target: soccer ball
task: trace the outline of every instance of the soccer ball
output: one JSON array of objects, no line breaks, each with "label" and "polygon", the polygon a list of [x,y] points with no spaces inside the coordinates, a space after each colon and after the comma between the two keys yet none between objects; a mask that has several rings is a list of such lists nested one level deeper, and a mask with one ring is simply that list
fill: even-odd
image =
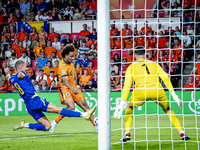
[{"label": "soccer ball", "polygon": [[94,121],[94,123],[97,127],[98,125],[98,116],[95,116]]}]

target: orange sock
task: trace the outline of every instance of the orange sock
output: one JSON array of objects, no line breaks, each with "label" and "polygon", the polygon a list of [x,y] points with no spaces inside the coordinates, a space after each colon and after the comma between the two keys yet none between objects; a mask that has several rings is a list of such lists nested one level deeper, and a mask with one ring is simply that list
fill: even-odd
[{"label": "orange sock", "polygon": [[58,124],[59,121],[63,119],[59,114],[58,116],[55,120],[56,123]]},{"label": "orange sock", "polygon": [[97,126],[94,124],[94,119],[93,119],[91,120],[90,120],[93,125],[93,126]]}]

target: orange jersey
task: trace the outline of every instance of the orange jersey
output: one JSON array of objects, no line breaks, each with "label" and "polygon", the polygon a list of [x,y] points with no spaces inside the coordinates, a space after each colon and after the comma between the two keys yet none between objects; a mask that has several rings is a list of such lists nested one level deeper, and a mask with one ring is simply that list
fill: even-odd
[{"label": "orange jersey", "polygon": [[42,51],[43,52],[44,51],[42,47],[39,47],[39,49],[36,45],[33,50],[33,52],[37,55],[35,56],[40,57]]},{"label": "orange jersey", "polygon": [[47,41],[46,46],[42,40],[40,43],[40,48],[41,46],[44,50],[46,47],[47,45],[48,47],[48,43]]},{"label": "orange jersey", "polygon": [[62,59],[61,53],[62,51],[60,48],[57,52],[57,55],[60,60]]},{"label": "orange jersey", "polygon": [[175,45],[173,48],[174,49],[176,54],[179,56],[182,54],[182,50],[183,46],[181,44],[178,46]]},{"label": "orange jersey", "polygon": [[110,33],[111,38],[113,36],[114,36],[115,33],[119,32],[117,28],[116,28],[112,30],[111,28]]},{"label": "orange jersey", "polygon": [[58,67],[54,67],[53,69],[55,74],[56,74],[57,77],[58,75]]},{"label": "orange jersey", "polygon": [[[90,33],[87,29],[86,31],[82,30],[81,30],[79,34],[79,35],[84,36],[89,35],[90,37]],[[83,40],[85,39],[81,39],[79,40]]]},{"label": "orange jersey", "polygon": [[17,35],[17,39],[20,41],[24,41],[26,39],[24,38],[26,34],[28,37],[28,33],[27,32],[21,33],[23,32],[19,32]]},{"label": "orange jersey", "polygon": [[127,56],[124,58],[128,61],[126,62],[133,62],[133,55],[129,56]]},{"label": "orange jersey", "polygon": [[33,41],[35,37],[35,35],[39,34],[35,32],[36,33],[30,33],[31,41]]},{"label": "orange jersey", "polygon": [[194,89],[192,89],[193,88],[197,88],[197,84],[195,83],[189,84],[191,83],[186,83],[184,86],[184,88],[191,88],[191,89],[185,90],[188,91],[194,91]]},{"label": "orange jersey", "polygon": [[90,76],[94,76],[95,70],[94,66],[91,70],[90,67],[87,68],[88,72],[89,77]]},{"label": "orange jersey", "polygon": [[200,75],[200,63],[197,63],[195,66],[196,69],[197,67],[197,75]]},{"label": "orange jersey", "polygon": [[46,47],[44,51],[46,53],[46,57],[50,56],[51,59],[52,56],[52,52],[56,52],[56,49],[53,47]]},{"label": "orange jersey", "polygon": [[[114,81],[118,83],[120,82],[120,77],[118,76],[117,77],[113,77],[114,78],[110,77],[110,82],[111,84],[114,84]],[[113,80],[115,80],[113,81]]]},{"label": "orange jersey", "polygon": [[38,33],[40,34],[38,35],[40,40],[42,41],[42,37],[45,36],[46,36],[47,39],[47,33],[45,32],[42,33]]},{"label": "orange jersey", "polygon": [[133,38],[127,38],[129,39],[125,39],[124,43],[125,41],[125,48],[129,48],[133,47]]},{"label": "orange jersey", "polygon": [[65,86],[63,82],[62,77],[68,76],[68,80],[69,84],[73,87],[76,87],[74,80],[74,73],[75,69],[73,64],[72,63],[68,64],[65,60],[61,60],[61,61],[58,67],[58,73],[59,83],[59,87]]},{"label": "orange jersey", "polygon": [[89,47],[91,47],[91,46],[93,43],[90,39],[87,43],[86,41],[86,45]]},{"label": "orange jersey", "polygon": [[24,48],[24,47],[20,49],[19,46],[17,49],[16,47],[15,53],[17,54],[17,58],[21,57],[22,56],[22,52],[27,50]]},{"label": "orange jersey", "polygon": [[150,33],[152,33],[152,31],[151,27],[142,27],[141,30],[143,33],[145,30],[148,31]]},{"label": "orange jersey", "polygon": [[137,46],[145,46],[144,37],[138,37],[136,38]]},{"label": "orange jersey", "polygon": [[46,66],[42,68],[44,70],[44,74],[48,77],[50,76],[50,71],[54,69],[53,68],[49,68]]},{"label": "orange jersey", "polygon": [[130,35],[132,35],[132,31],[129,27],[128,29],[123,29],[120,31],[120,35],[125,36],[126,36],[126,32],[129,32]]},{"label": "orange jersey", "polygon": [[28,73],[28,72],[32,72],[32,75],[34,75],[34,71],[33,68],[30,68],[25,71],[25,72],[27,76],[29,76]]},{"label": "orange jersey", "polygon": [[84,86],[85,86],[89,83],[88,82],[91,78],[90,74],[89,76],[88,74],[85,78],[85,75],[81,75],[80,80],[81,84]]},{"label": "orange jersey", "polygon": [[79,75],[82,70],[82,68],[78,69],[75,69],[77,75],[78,74]]},{"label": "orange jersey", "polygon": [[124,41],[119,41],[121,42],[115,41],[115,44],[114,44],[116,48],[117,49],[121,49],[123,45],[124,48]]},{"label": "orange jersey", "polygon": [[12,48],[15,52],[18,47],[19,49],[19,43],[17,46],[14,42],[13,46],[12,44]]}]

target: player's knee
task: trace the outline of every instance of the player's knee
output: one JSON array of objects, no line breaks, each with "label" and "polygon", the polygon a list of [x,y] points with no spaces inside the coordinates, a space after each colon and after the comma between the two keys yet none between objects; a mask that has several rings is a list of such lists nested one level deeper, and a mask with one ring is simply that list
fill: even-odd
[{"label": "player's knee", "polygon": [[67,109],[74,110],[75,110],[75,105],[69,105]]}]

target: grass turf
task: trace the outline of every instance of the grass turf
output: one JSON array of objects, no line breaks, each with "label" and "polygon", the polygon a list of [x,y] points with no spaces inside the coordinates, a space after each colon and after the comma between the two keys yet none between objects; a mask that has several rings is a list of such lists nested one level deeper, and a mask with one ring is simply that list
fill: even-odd
[{"label": "grass turf", "polygon": [[[29,116],[22,116],[18,117],[11,116],[7,117],[0,117],[0,149],[8,149],[21,150],[25,149],[32,150],[30,149],[55,150],[63,149],[74,150],[98,150],[98,136],[90,122],[80,118],[64,118],[58,125],[54,133],[52,134],[48,132],[38,131],[28,129],[24,129],[15,131],[12,130],[15,124],[16,124],[23,118],[27,122],[36,122]],[[135,136],[135,144],[134,141],[122,144],[123,143],[112,144],[111,149],[114,150],[121,150],[123,146],[123,150],[141,149],[145,149],[154,150],[159,149],[159,147],[163,150],[167,150],[171,149],[180,150],[185,149],[185,145],[187,150],[194,150],[198,149],[199,144],[196,139],[199,139],[200,130],[198,130],[200,123],[200,118],[193,116],[179,116],[180,121],[183,126],[184,123],[185,130],[188,135],[190,135],[191,139],[189,142],[185,142],[181,141],[178,133],[175,128],[171,129],[169,120],[167,116],[160,116],[155,115],[151,116],[136,116],[133,125],[134,129],[131,129],[132,140],[134,140],[134,134]],[[111,131],[111,143],[115,143],[119,141],[122,136],[122,130]],[[121,128],[121,120],[117,120],[111,119],[111,129],[113,130]],[[51,120],[55,119],[55,116],[49,116],[48,118],[51,122]],[[158,125],[158,117],[159,119],[159,125],[162,128],[156,128]],[[153,140],[160,140],[164,140],[160,142]],[[166,140],[173,140],[173,142],[169,141],[163,141]],[[142,141],[147,139],[149,142]],[[142,128],[146,126],[149,128]],[[145,121],[147,118],[147,122]]]}]

